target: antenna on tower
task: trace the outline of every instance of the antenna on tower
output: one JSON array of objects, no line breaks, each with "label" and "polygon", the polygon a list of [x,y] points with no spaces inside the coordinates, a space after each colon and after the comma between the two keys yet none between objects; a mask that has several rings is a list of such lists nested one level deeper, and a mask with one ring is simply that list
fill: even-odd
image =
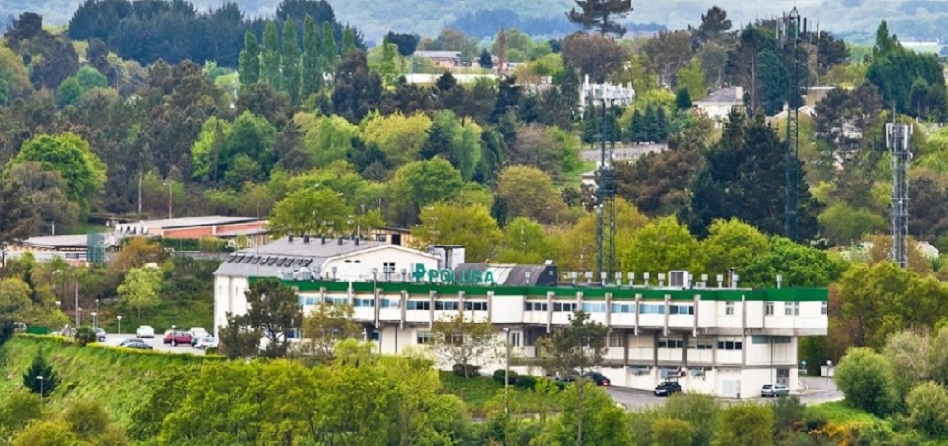
[{"label": "antenna on tower", "polygon": [[893,109],[893,122],[886,124],[886,141],[887,147],[891,152],[891,164],[893,187],[891,207],[892,240],[891,259],[903,269],[907,268],[908,261],[907,254],[908,220],[909,216],[908,208],[909,202],[907,169],[912,156],[909,147],[909,143],[912,132],[912,126],[905,124],[899,124],[895,122],[895,113]]},{"label": "antenna on tower", "polygon": [[785,13],[776,25],[777,43],[778,47],[784,51],[790,67],[790,72],[787,95],[787,106],[785,188],[785,236],[794,241],[798,241],[799,179],[799,111],[802,96],[800,71],[801,59],[800,43],[807,33],[807,20],[801,17],[795,6],[789,13]]}]

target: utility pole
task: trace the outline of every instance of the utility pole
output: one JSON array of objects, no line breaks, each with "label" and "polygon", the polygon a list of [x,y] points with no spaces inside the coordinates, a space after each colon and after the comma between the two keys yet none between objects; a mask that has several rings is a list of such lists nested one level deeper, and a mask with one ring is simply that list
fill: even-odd
[{"label": "utility pole", "polygon": [[912,155],[909,149],[909,143],[912,132],[912,126],[904,124],[890,123],[886,125],[886,138],[887,146],[891,151],[891,164],[893,188],[891,204],[892,247],[890,255],[891,259],[905,270],[908,266],[907,251],[908,221],[909,215],[908,208],[909,202],[907,170],[909,161]]}]

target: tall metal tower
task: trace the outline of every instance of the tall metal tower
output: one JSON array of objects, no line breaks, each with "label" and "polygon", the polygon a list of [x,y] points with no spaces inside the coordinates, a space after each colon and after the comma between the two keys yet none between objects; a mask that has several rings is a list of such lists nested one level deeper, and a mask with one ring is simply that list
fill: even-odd
[{"label": "tall metal tower", "polygon": [[801,53],[805,55],[805,51],[800,51],[802,41],[807,31],[807,20],[801,17],[795,6],[789,13],[785,13],[781,19],[777,21],[777,41],[780,49],[784,50],[789,67],[787,103],[786,147],[785,192],[785,236],[794,241],[798,241],[799,179],[799,99],[803,94],[800,75]]},{"label": "tall metal tower", "polygon": [[888,123],[886,127],[886,140],[887,146],[891,151],[891,164],[893,188],[891,207],[892,240],[891,259],[904,269],[908,266],[906,239],[908,235],[908,207],[909,203],[907,170],[911,154],[909,147],[909,143],[912,132],[912,127],[905,124]]},{"label": "tall metal tower", "polygon": [[[603,284],[615,270],[616,253],[615,244],[615,201],[616,189],[615,185],[614,154],[615,127],[614,123],[607,126],[607,121],[613,117],[612,107],[630,105],[635,97],[631,86],[626,87],[609,84],[590,84],[587,77],[583,86],[582,97],[595,114],[595,107],[600,107],[600,160],[598,170],[598,182],[596,192],[597,234],[596,273]],[[611,140],[607,148],[607,139]],[[606,129],[611,128],[612,132]]]}]

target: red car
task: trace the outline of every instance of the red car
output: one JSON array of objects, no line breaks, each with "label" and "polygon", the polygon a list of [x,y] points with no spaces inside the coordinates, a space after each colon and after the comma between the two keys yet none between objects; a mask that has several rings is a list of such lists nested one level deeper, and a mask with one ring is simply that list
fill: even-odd
[{"label": "red car", "polygon": [[186,345],[190,345],[192,340],[192,336],[189,332],[185,331],[173,330],[168,330],[165,334],[163,340],[163,344],[169,344],[172,346],[176,346],[182,344]]}]

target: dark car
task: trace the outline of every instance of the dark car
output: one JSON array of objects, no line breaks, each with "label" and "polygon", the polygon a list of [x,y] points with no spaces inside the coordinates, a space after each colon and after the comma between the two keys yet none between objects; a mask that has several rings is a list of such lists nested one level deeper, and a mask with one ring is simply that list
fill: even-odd
[{"label": "dark car", "polygon": [[598,386],[611,386],[611,380],[610,380],[599,372],[587,372],[585,375],[586,379],[593,381]]},{"label": "dark car", "polygon": [[130,343],[146,343],[143,339],[139,338],[130,338],[122,341],[119,345],[120,346],[125,346]]},{"label": "dark car", "polygon": [[670,382],[666,381],[661,383],[655,388],[654,393],[657,396],[669,396],[674,393],[681,393],[682,389],[679,383],[675,382]]},{"label": "dark car", "polygon": [[136,349],[151,350],[154,348],[146,343],[140,341],[130,340],[130,342],[126,342],[122,344],[122,347]]},{"label": "dark car", "polygon": [[192,337],[190,333],[186,331],[170,330],[165,333],[163,340],[163,344],[169,344],[172,346],[176,346],[182,344],[187,345],[191,345]]}]

